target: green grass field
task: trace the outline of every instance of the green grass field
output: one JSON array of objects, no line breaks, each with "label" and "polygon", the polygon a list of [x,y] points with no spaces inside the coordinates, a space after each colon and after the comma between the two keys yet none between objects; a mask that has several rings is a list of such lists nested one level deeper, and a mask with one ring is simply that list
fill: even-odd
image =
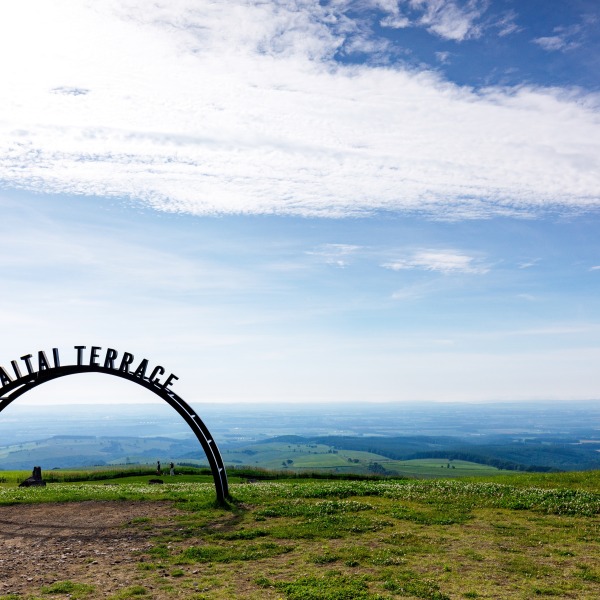
[{"label": "green grass field", "polygon": [[[177,516],[172,526],[145,519],[129,525],[157,529],[149,551],[136,557],[138,577],[135,595],[151,597],[148,586],[160,591],[160,598],[230,599],[239,598],[306,600],[376,600],[400,598],[440,600],[476,598],[524,600],[539,597],[591,599],[600,598],[600,472],[579,472],[562,474],[526,474],[460,479],[335,481],[302,479],[231,484],[232,500],[228,507],[215,506],[213,484],[192,482],[175,477],[158,487],[145,484],[139,476],[84,483],[53,483],[44,488],[19,488],[6,482],[0,490],[0,504],[94,500],[172,501]],[[33,590],[30,597],[64,597],[69,589],[80,598],[104,597],[100,591],[82,581],[68,581],[51,590]],[[420,465],[435,470],[436,464]]]},{"label": "green grass field", "polygon": [[[335,475],[357,474],[362,475],[389,474],[393,476],[421,478],[448,478],[472,476],[499,476],[508,473],[495,468],[465,461],[440,459],[422,459],[407,461],[395,461],[364,452],[348,451],[342,455],[343,462],[350,458],[361,462],[349,465],[341,464],[338,455],[329,454],[309,455],[303,460],[284,466],[282,460],[267,461],[256,467],[252,465],[229,465],[228,471],[230,480],[234,481],[239,477],[246,479],[245,475],[236,475],[236,472],[243,472],[253,468],[277,471],[281,476],[319,473]],[[65,469],[44,471],[43,475],[46,480],[54,482],[68,482],[72,480],[79,481],[87,479],[90,473],[106,482],[124,483],[122,475],[128,471],[133,474],[126,479],[133,482],[147,483],[148,478],[154,476],[154,467],[150,465],[138,465],[129,467],[120,466],[87,468],[81,470]],[[188,482],[211,481],[211,476],[189,475],[195,469],[179,467],[174,481],[168,474],[162,476],[165,481],[176,482]],[[31,471],[0,471],[0,487],[17,484],[30,477]],[[371,471],[369,467],[374,464],[380,465],[385,470],[379,473]],[[111,477],[111,473],[119,474],[119,478]]]}]

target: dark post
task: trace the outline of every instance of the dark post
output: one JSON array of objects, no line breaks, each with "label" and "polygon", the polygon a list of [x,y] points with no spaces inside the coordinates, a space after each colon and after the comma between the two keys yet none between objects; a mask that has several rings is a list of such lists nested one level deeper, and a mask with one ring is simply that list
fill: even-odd
[{"label": "dark post", "polygon": [[46,486],[46,482],[42,479],[41,468],[40,466],[35,466],[33,469],[32,476],[27,479],[20,484],[19,487],[44,486]]}]

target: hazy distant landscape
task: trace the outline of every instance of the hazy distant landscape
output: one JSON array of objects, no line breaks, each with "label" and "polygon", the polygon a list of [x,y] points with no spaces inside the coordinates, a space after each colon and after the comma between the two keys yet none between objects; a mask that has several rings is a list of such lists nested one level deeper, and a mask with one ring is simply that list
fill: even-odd
[{"label": "hazy distant landscape", "polygon": [[[199,413],[217,441],[226,465],[231,468],[248,466],[279,470],[395,475],[439,476],[443,468],[445,477],[474,474],[489,475],[498,470],[543,471],[600,469],[600,402],[513,404],[448,404],[444,403],[357,405],[254,405],[210,404],[198,407]],[[201,447],[181,418],[169,407],[156,404],[107,405],[12,406],[0,415],[0,470],[31,469],[35,464],[47,469],[130,464],[153,464],[157,461],[201,466],[206,463]]]}]

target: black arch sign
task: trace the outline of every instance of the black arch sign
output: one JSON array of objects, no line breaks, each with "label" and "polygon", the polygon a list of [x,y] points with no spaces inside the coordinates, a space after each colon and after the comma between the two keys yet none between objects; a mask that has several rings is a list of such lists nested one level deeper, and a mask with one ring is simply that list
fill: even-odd
[{"label": "black arch sign", "polygon": [[52,348],[52,357],[50,361],[45,351],[39,351],[36,356],[27,353],[18,360],[12,360],[10,370],[0,366],[0,413],[15,400],[28,391],[44,383],[65,376],[81,373],[102,373],[127,379],[151,391],[165,401],[183,417],[198,439],[207,457],[213,476],[218,501],[223,502],[229,497],[227,476],[220,452],[207,427],[193,409],[170,388],[178,378],[172,373],[167,375],[164,367],[157,365],[152,368],[147,358],[136,363],[134,355],[128,352],[120,353],[111,347],[102,352],[101,346],[74,346],[76,353],[76,364],[62,365],[58,348]]}]

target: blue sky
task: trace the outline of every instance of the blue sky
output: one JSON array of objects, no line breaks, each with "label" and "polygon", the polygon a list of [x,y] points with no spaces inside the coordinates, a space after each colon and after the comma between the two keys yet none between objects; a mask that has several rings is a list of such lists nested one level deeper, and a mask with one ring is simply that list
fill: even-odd
[{"label": "blue sky", "polygon": [[[177,392],[190,401],[342,402],[475,401],[596,398],[600,392],[600,244],[600,125],[598,3],[579,1],[538,2],[417,0],[358,2],[136,2],[5,2],[0,9],[0,68],[4,84],[0,100],[0,255],[2,347],[0,365],[26,353],[58,346],[66,353],[76,344],[111,346],[159,362],[178,374]],[[123,383],[102,382],[92,388],[83,375],[31,393],[31,402],[53,394],[66,401],[148,399]]]}]

